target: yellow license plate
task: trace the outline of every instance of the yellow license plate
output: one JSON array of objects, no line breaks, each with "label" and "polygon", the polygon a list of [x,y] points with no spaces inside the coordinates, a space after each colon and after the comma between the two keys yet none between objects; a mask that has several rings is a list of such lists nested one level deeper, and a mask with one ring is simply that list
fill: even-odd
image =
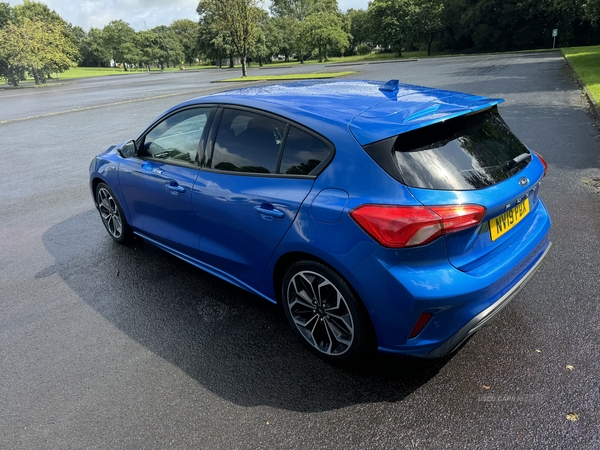
[{"label": "yellow license plate", "polygon": [[529,197],[524,201],[508,211],[493,219],[489,222],[490,228],[491,240],[494,241],[514,227],[530,212]]}]

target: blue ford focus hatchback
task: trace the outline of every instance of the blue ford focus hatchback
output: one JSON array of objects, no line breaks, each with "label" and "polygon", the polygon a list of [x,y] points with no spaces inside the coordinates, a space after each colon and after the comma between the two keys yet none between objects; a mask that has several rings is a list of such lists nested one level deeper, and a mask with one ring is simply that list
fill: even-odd
[{"label": "blue ford focus hatchback", "polygon": [[271,302],[281,304],[294,332],[308,349],[330,362],[354,362],[374,351],[435,358],[452,351],[503,308],[531,278],[549,250],[550,218],[538,192],[547,167],[543,159],[518,140],[497,112],[501,100],[398,83],[394,80],[387,83],[368,81],[301,82],[240,89],[186,101],[163,113],[134,140],[110,148],[91,161],[90,187],[105,228],[116,242],[125,243],[136,235],[178,257]]}]

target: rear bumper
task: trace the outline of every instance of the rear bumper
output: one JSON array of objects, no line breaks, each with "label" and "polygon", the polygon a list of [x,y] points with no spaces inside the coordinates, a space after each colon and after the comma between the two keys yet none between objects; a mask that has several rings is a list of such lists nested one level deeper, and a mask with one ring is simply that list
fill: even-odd
[{"label": "rear bumper", "polygon": [[[507,248],[485,264],[470,272],[461,271],[448,262],[444,241],[440,239],[426,246],[399,250],[380,248],[356,268],[350,280],[365,305],[373,323],[380,352],[428,358],[440,357],[454,350],[479,328],[489,321],[509,303],[534,275],[545,258],[551,245],[549,237],[551,222],[542,202],[536,210],[535,225],[526,233],[522,233]],[[409,338],[412,329],[422,313],[432,314],[432,318],[416,337]]]},{"label": "rear bumper", "polygon": [[531,279],[536,272],[547,255],[552,245],[550,242],[544,252],[535,264],[509,291],[493,304],[477,315],[465,325],[452,337],[444,343],[423,357],[430,358],[438,358],[454,351],[477,330],[485,325],[506,306],[512,301],[512,300]]}]

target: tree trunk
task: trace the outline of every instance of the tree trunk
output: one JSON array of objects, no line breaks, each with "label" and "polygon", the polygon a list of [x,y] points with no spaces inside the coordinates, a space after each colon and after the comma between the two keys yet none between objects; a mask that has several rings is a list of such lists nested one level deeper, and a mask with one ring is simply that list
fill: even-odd
[{"label": "tree trunk", "polygon": [[434,37],[433,33],[431,33],[429,37],[428,44],[427,55],[430,56],[431,56],[431,50],[432,44]]},{"label": "tree trunk", "polygon": [[241,56],[242,70],[242,77],[247,77],[247,71],[246,60],[246,56],[244,55]]},{"label": "tree trunk", "polygon": [[37,69],[33,68],[32,67],[31,72],[34,78],[35,85],[39,85],[41,84],[39,76]]},{"label": "tree trunk", "polygon": [[230,62],[229,64],[229,68],[234,68],[234,59],[233,54],[230,54],[229,58]]}]

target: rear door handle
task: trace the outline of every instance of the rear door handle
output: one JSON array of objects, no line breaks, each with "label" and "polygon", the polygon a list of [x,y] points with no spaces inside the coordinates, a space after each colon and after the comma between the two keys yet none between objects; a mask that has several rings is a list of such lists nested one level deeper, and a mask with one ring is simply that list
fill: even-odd
[{"label": "rear door handle", "polygon": [[283,212],[273,208],[272,205],[266,204],[262,204],[262,205],[254,207],[255,211],[256,211],[262,215],[266,215],[266,216],[279,219],[284,218],[285,214]]}]

